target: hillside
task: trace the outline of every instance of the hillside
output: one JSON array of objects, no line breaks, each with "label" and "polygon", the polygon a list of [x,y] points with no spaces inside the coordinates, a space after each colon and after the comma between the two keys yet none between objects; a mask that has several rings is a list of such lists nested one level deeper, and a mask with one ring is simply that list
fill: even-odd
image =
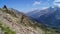
[{"label": "hillside", "polygon": [[[24,14],[20,12],[18,12],[18,11],[11,8],[7,8],[5,5],[3,8],[0,8],[0,23],[2,24],[0,28],[1,28],[3,33],[6,34],[43,34],[45,32],[39,28],[36,24],[37,24],[37,22],[30,19],[28,18],[30,17],[28,17]],[[7,29],[7,30],[6,31],[6,29]]]},{"label": "hillside", "polygon": [[11,8],[7,8],[5,5],[3,8],[0,8],[0,33],[3,34],[60,34],[60,31],[56,29],[48,27],[40,23],[39,23],[33,19],[27,16],[23,13],[19,12],[16,10]]}]

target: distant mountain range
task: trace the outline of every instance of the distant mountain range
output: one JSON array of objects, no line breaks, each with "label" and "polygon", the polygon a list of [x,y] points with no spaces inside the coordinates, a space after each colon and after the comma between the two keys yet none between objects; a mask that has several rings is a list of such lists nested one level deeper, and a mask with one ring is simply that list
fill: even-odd
[{"label": "distant mountain range", "polygon": [[35,10],[31,12],[27,13],[29,17],[31,17],[38,21],[39,22],[40,22],[47,26],[52,27],[56,27],[60,28],[60,7],[56,6],[52,7],[50,7],[46,9],[42,10]]}]

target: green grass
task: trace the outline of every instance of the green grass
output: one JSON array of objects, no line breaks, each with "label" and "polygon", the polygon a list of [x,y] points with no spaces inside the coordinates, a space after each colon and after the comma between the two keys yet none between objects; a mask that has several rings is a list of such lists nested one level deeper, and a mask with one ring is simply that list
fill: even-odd
[{"label": "green grass", "polygon": [[2,31],[6,34],[16,34],[16,32],[12,31],[9,27],[3,26],[3,25],[0,21],[0,27]]}]

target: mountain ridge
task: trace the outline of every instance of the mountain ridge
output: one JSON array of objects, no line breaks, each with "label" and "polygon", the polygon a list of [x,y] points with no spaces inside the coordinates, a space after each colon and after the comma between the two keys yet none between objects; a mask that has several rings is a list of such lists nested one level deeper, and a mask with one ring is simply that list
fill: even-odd
[{"label": "mountain ridge", "polygon": [[[41,23],[36,21],[36,20],[31,17],[30,17],[23,13],[16,11],[18,10],[13,9],[9,9],[5,6],[6,7],[0,8],[0,28],[1,28],[3,33],[0,34],[60,34],[60,31],[54,28],[52,28],[48,27],[43,24],[41,24]],[[1,24],[2,24],[2,25],[1,26]],[[0,31],[1,31],[1,30],[0,29]]]},{"label": "mountain ridge", "polygon": [[[33,18],[39,22],[41,22],[47,26],[51,26],[52,25],[52,27],[55,27],[55,26],[58,27],[59,25],[58,24],[59,24],[60,21],[59,20],[59,18],[60,18],[59,15],[60,15],[59,13],[60,13],[60,7],[57,6],[54,6],[54,7],[49,7],[49,8],[43,10],[40,10],[40,11],[35,11],[28,14],[28,16]],[[54,22],[56,22],[54,23]],[[56,23],[57,22],[57,23]],[[58,25],[58,26],[57,25]]]},{"label": "mountain ridge", "polygon": [[[34,21],[32,20],[27,16],[23,13],[19,12],[18,11],[13,9],[9,9],[5,6],[2,8],[0,8],[0,22],[1,20],[0,24],[2,21],[2,24],[8,27],[17,34],[43,34],[44,31],[40,29],[40,26],[39,28],[36,21],[32,22]],[[6,34],[10,34],[11,33],[6,32],[8,33]],[[11,34],[14,34],[12,32]],[[36,23],[36,24],[35,25],[35,23]],[[4,31],[4,33],[5,33],[5,32]]]}]

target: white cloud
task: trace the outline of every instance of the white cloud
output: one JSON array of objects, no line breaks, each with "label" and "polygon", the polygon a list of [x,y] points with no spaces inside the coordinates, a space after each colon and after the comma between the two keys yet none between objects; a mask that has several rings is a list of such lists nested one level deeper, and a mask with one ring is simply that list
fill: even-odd
[{"label": "white cloud", "polygon": [[57,3],[53,4],[60,7],[60,3]]},{"label": "white cloud", "polygon": [[39,5],[40,3],[41,2],[36,1],[32,4],[35,5]]},{"label": "white cloud", "polygon": [[60,0],[56,0],[52,3],[55,5],[59,6],[60,8],[60,2],[59,4]]},{"label": "white cloud", "polygon": [[60,2],[60,0],[55,0],[55,2]]}]

